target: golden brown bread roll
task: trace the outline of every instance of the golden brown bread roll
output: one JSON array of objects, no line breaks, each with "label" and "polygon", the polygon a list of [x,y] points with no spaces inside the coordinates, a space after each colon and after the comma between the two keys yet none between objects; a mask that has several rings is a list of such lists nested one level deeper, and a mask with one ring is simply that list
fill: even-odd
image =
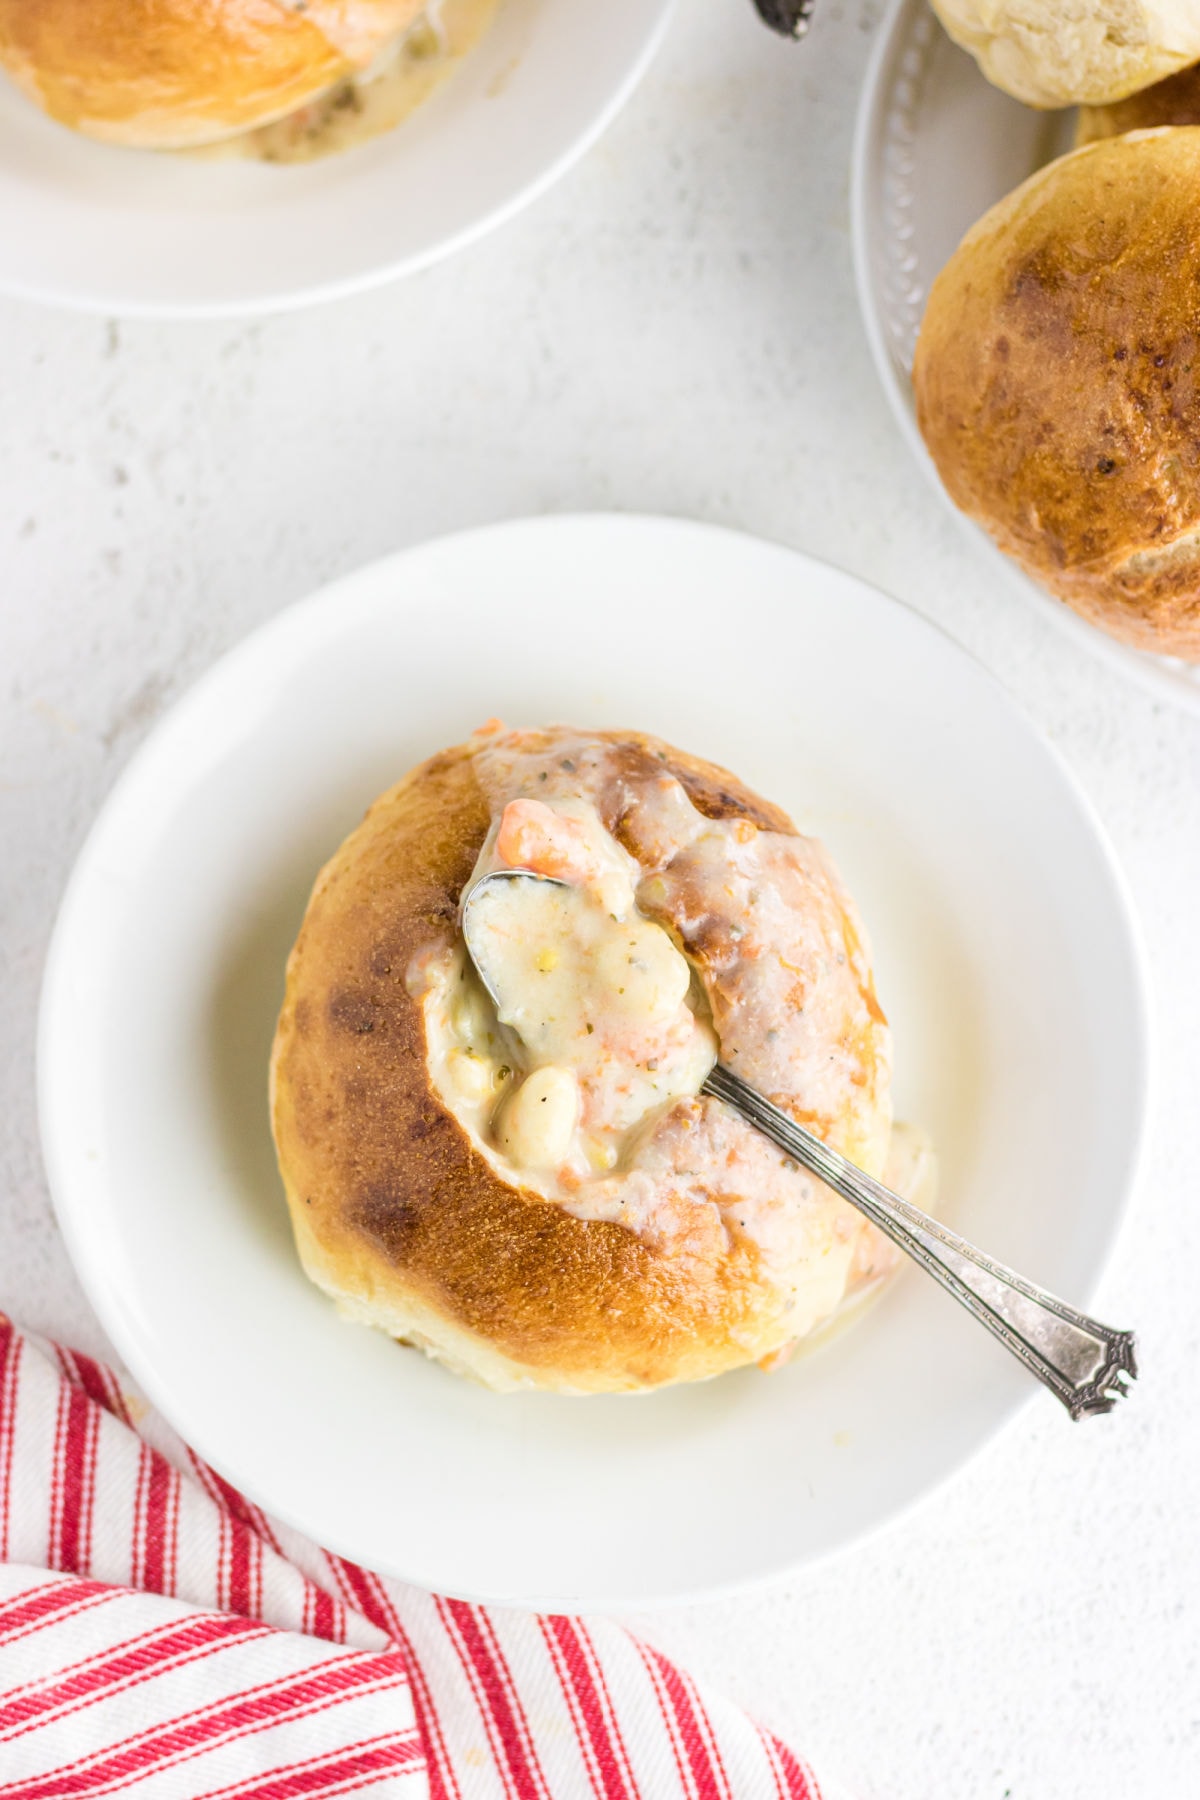
[{"label": "golden brown bread roll", "polygon": [[1133,131],[1168,126],[1200,126],[1200,64],[1196,64],[1125,99],[1109,105],[1080,107],[1077,118],[1075,142],[1077,146]]},{"label": "golden brown bread roll", "polygon": [[917,417],[927,446],[951,498],[1035,579],[1094,623],[1131,645],[1200,660],[1200,231],[1200,128],[1132,134],[1090,145],[1042,169],[973,226],[932,285],[912,368]]},{"label": "golden brown bread roll", "polygon": [[[505,730],[495,724],[419,767],[377,801],[319,876],[291,958],[272,1060],[272,1124],[303,1267],[353,1318],[374,1324],[496,1388],[535,1386],[578,1392],[634,1390],[707,1377],[752,1361],[770,1361],[891,1266],[895,1255],[874,1229],[718,1102],[695,1096],[716,1051],[866,1169],[883,1170],[890,1142],[890,1041],[857,916],[822,848],[726,772],[637,733]],[[520,1034],[501,1023],[461,951],[459,897],[481,870],[515,865],[559,873],[566,886],[503,882],[517,911],[498,915]]]},{"label": "golden brown bread roll", "polygon": [[1200,9],[1195,0],[933,0],[933,5],[951,37],[974,55],[984,74],[995,85],[1033,107],[1056,108],[1083,103],[1102,104],[1121,99],[1200,58]]},{"label": "golden brown bread roll", "polygon": [[130,146],[172,149],[218,141],[287,114],[365,66],[421,14],[426,0],[0,0],[0,62],[21,87],[54,118],[94,137]]}]

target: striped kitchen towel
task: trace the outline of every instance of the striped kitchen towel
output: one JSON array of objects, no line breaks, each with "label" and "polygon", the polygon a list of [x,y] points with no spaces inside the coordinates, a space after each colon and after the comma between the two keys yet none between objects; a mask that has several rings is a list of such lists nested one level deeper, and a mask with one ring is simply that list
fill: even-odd
[{"label": "striped kitchen towel", "polygon": [[347,1794],[415,1800],[820,1800],[812,1775],[784,1745],[613,1623],[489,1608],[427,1594],[355,1566],[266,1517],[188,1449],[108,1368],[78,1353],[22,1333],[0,1313],[0,1800],[76,1800],[135,1795],[138,1800],[301,1800]]}]

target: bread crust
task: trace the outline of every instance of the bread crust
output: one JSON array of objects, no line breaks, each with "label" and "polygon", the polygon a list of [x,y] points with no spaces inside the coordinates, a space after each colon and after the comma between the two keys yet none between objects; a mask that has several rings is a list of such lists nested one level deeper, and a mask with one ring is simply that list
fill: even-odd
[{"label": "bread crust", "polygon": [[[495,1386],[538,1385],[579,1392],[634,1389],[707,1377],[752,1360],[790,1336],[781,1292],[761,1276],[756,1248],[707,1236],[659,1250],[621,1224],[574,1217],[555,1202],[501,1179],[430,1084],[423,1010],[407,989],[406,973],[417,953],[456,930],[458,902],[490,824],[491,809],[477,778],[472,744],[434,756],[381,798],[321,873],[291,957],[272,1061],[272,1121],[301,1258],[309,1275],[351,1309]],[[635,733],[594,733],[617,750],[630,779],[677,776],[697,809],[712,818],[746,817],[766,829],[795,835],[789,818],[723,770]]]},{"label": "bread crust", "polygon": [[1137,130],[1200,125],[1200,66],[1199,62],[1125,99],[1104,106],[1081,106],[1078,112],[1075,141],[1078,146]]},{"label": "bread crust", "polygon": [[286,115],[361,68],[422,13],[423,0],[215,0],[0,0],[0,62],[31,98],[62,123],[95,137],[133,147],[175,149],[217,141]]},{"label": "bread crust", "polygon": [[1131,646],[1200,660],[1200,232],[1200,127],[1139,133],[1088,145],[1042,170],[996,206],[971,230],[932,286],[916,350],[913,378],[918,424],[947,491],[1030,575],[1085,617]]}]

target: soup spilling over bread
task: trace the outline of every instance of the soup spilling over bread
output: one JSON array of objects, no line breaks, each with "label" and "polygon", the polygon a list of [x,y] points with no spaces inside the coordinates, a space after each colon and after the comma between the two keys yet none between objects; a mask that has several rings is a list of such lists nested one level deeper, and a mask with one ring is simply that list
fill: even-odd
[{"label": "soup spilling over bread", "polygon": [[[543,1386],[578,1392],[636,1389],[709,1376],[749,1362],[773,1364],[892,1268],[895,1253],[866,1221],[700,1087],[718,1056],[866,1170],[913,1184],[928,1174],[931,1159],[891,1126],[891,1035],[875,993],[864,928],[825,850],[729,774],[640,734],[551,729],[513,732],[494,725],[418,769],[378,802],[320,877],[292,958],[273,1062],[274,1130],[305,1267],[347,1310],[496,1387]],[[551,879],[489,881],[473,902],[472,937],[487,983],[465,953],[459,907],[481,879],[505,870]]]}]

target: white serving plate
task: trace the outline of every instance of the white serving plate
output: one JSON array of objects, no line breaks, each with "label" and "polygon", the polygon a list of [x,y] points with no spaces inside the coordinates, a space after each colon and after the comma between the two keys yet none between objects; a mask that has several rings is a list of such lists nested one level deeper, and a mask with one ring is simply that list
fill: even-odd
[{"label": "white serving plate", "polygon": [[1200,712],[1200,667],[1126,646],[1091,625],[1024,575],[947,497],[917,427],[910,376],[914,348],[930,284],[973,222],[1042,165],[1071,147],[1074,114],[1036,112],[988,83],[972,58],[949,39],[925,0],[894,0],[878,32],[860,103],[852,166],[852,226],[860,305],[877,370],[906,442],[942,498],[973,535],[1010,590],[1018,590],[1078,644],[1164,700]]},{"label": "white serving plate", "polygon": [[340,296],[425,267],[498,224],[550,185],[597,137],[628,97],[665,32],[674,0],[605,0],[603,5],[563,4],[563,0],[504,0],[487,35],[427,103],[392,132],[343,153],[302,165],[276,166],[235,159],[211,161],[127,150],[89,140],[50,121],[0,71],[0,289],[21,297],[125,315],[195,316],[275,310]]},{"label": "white serving plate", "polygon": [[65,895],[45,978],[39,1050],[41,1122],[50,1184],[73,1259],[108,1332],[145,1393],[219,1470],[272,1513],[362,1562],[443,1591],[568,1608],[632,1605],[735,1588],[849,1545],[949,1477],[1026,1399],[1057,1405],[930,1280],[909,1269],[854,1326],[770,1378],[750,1369],[705,1385],[634,1397],[493,1396],[338,1315],[298,1267],[267,1125],[267,1061],[288,951],[316,871],[374,796],[413,763],[495,713],[514,721],[640,726],[730,766],[827,840],[860,902],[875,942],[879,991],[895,1027],[898,1112],[929,1127],[942,1153],[946,1210],[967,1235],[1078,1304],[1091,1296],[1132,1180],[1142,1131],[1147,1051],[1144,986],[1133,918],[1103,833],[1068,771],[988,674],[947,637],[878,591],[796,553],[715,528],[652,518],[592,516],[524,520],[430,543],[371,566],[286,611],[219,662],[155,730],[104,805]]}]

